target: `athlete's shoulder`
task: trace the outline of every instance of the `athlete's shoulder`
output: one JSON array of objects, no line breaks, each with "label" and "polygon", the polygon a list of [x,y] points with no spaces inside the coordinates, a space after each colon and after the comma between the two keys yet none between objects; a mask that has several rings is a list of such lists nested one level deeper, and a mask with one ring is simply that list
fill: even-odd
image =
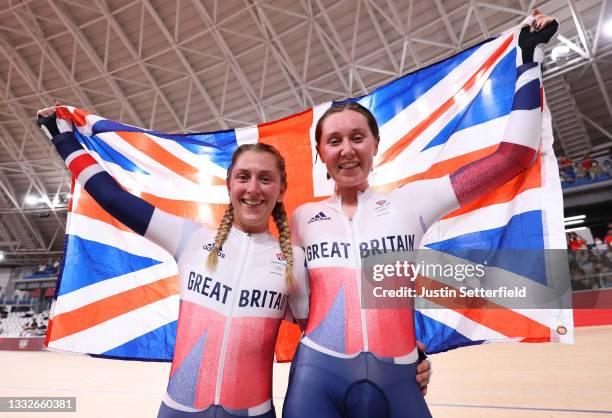
[{"label": "athlete's shoulder", "polygon": [[328,203],[329,199],[317,202],[311,202],[301,205],[294,213],[293,222],[300,225],[309,224],[319,221],[331,220],[331,218],[336,211]]},{"label": "athlete's shoulder", "polygon": [[177,261],[180,261],[184,255],[202,249],[209,251],[211,250],[215,239],[216,231],[205,225],[185,218],[181,218],[183,221],[182,225],[178,226],[177,225],[176,234],[170,234],[177,237],[175,244],[175,257]]},{"label": "athlete's shoulder", "polygon": [[304,236],[308,230],[310,230],[313,223],[319,220],[330,220],[330,217],[326,215],[332,211],[331,208],[325,204],[325,200],[321,202],[312,202],[304,203],[294,210],[291,219],[290,225],[292,237],[292,243],[301,247],[304,247]]},{"label": "athlete's shoulder", "polygon": [[377,202],[381,200],[386,201],[392,201],[405,200],[407,195],[410,196],[411,194],[412,183],[408,183],[388,191],[384,193],[377,193],[372,196],[372,200]]},{"label": "athlete's shoulder", "polygon": [[314,208],[318,208],[323,207],[328,205],[328,202],[332,199],[330,198],[327,199],[319,201],[307,202],[302,204],[296,208],[296,212],[299,211],[305,211],[310,210]]},{"label": "athlete's shoulder", "polygon": [[275,254],[281,251],[280,243],[278,238],[274,236],[268,231],[267,231],[257,240],[257,244],[263,249],[270,252]]},{"label": "athlete's shoulder", "polygon": [[395,195],[404,195],[408,194],[417,195],[424,194],[428,195],[437,193],[444,190],[452,189],[449,175],[445,175],[440,177],[413,181],[402,186],[390,192]]},{"label": "athlete's shoulder", "polygon": [[174,230],[184,236],[193,237],[197,235],[198,239],[207,239],[211,237],[214,238],[216,234],[217,230],[213,228],[207,224],[203,223],[187,218],[181,217],[176,217],[181,220],[175,224],[176,229]]},{"label": "athlete's shoulder", "polygon": [[324,209],[327,205],[326,204],[327,200],[323,200],[325,201],[309,202],[305,203],[297,207],[293,213],[292,217],[296,220],[302,220],[306,217],[310,216],[311,213],[320,211]]},{"label": "athlete's shoulder", "polygon": [[205,239],[210,239],[214,240],[214,237],[215,239],[217,233],[217,229],[205,224],[195,222],[191,221],[189,227],[192,228],[196,232],[202,237]]}]

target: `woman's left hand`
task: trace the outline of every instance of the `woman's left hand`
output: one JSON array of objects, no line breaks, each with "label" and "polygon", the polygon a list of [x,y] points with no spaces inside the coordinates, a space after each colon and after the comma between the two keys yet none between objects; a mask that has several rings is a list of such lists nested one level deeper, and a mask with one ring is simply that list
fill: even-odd
[{"label": "woman's left hand", "polygon": [[533,30],[538,31],[544,28],[554,21],[555,19],[554,17],[546,15],[541,12],[537,9],[532,9],[532,16],[535,18],[531,26]]},{"label": "woman's left hand", "polygon": [[[416,381],[424,397],[427,393],[427,390],[431,377],[433,371],[430,359],[428,358],[419,363],[417,366],[417,370]],[[417,348],[425,353],[426,347],[422,342],[417,341]]]}]

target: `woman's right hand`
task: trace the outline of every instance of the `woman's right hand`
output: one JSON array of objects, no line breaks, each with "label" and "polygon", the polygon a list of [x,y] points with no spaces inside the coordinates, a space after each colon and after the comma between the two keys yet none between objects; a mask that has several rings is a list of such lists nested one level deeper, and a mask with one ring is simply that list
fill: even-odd
[{"label": "woman's right hand", "polygon": [[41,109],[37,112],[37,124],[43,131],[50,140],[57,135],[62,132],[70,131],[72,128],[71,122],[63,120],[58,120],[55,116],[57,106],[62,106],[57,100],[54,106]]},{"label": "woman's right hand", "polygon": [[48,117],[52,115],[55,111],[55,107],[53,106],[54,107],[49,107],[38,110],[37,115],[37,116],[42,117]]},{"label": "woman's right hand", "polygon": [[57,100],[54,105],[55,106],[48,107],[38,110],[37,115],[38,116],[47,118],[55,113],[56,107],[61,105]]}]

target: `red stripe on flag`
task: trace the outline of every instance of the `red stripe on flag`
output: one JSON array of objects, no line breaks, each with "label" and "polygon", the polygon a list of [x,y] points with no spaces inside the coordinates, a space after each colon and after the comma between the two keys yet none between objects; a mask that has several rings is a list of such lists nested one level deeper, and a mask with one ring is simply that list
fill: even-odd
[{"label": "red stripe on flag", "polygon": [[473,211],[474,210],[496,204],[509,202],[519,194],[530,189],[542,187],[541,176],[541,163],[539,155],[536,162],[531,166],[520,174],[497,189],[492,193],[490,193],[475,201],[467,204],[457,210],[446,215],[442,219],[450,218]]},{"label": "red stripe on flag", "polygon": [[[201,223],[215,230],[227,207],[225,204],[209,204],[186,201],[167,199],[159,197],[143,192],[140,197],[157,208],[169,213]],[[132,230],[110,215],[82,188],[79,198],[73,202],[72,212],[109,224],[123,231],[132,232]]]},{"label": "red stripe on flag", "polygon": [[53,328],[48,341],[55,341],[82,331],[139,308],[179,293],[178,276],[171,276],[146,285],[135,288],[100,300],[69,312],[58,315],[53,318]]},{"label": "red stripe on flag", "polygon": [[[519,313],[503,306],[495,303],[484,298],[476,297],[438,297],[427,297],[427,299],[440,306],[451,309],[477,323],[505,336],[512,338],[522,337],[528,334],[530,339],[536,339],[540,341],[548,341],[550,338],[550,328]],[[443,290],[449,286],[427,277],[418,276],[415,282],[416,294],[421,294],[423,287],[429,290]]]},{"label": "red stripe on flag", "polygon": [[310,131],[313,121],[312,109],[275,121],[258,126],[259,136],[259,142],[272,145],[278,149],[285,159],[289,186],[283,200],[286,209],[289,215],[298,205],[311,201],[314,193],[312,181],[312,154],[310,138]]},{"label": "red stripe on flag", "polygon": [[68,212],[72,212],[73,203],[74,197],[74,192],[76,179],[73,176],[71,179],[70,193],[70,197],[68,205]]},{"label": "red stripe on flag", "polygon": [[97,163],[89,154],[82,154],[72,160],[68,166],[68,168],[76,179],[79,176],[83,170]]},{"label": "red stripe on flag", "polygon": [[72,114],[67,107],[60,106],[56,108],[56,116],[62,119],[71,120],[74,124],[74,125],[78,127],[86,125],[86,116],[90,114],[90,113],[84,110],[76,108]]},{"label": "red stripe on flag", "polygon": [[[153,140],[146,134],[138,132],[116,132],[119,136],[135,148],[144,153],[177,174],[186,178],[199,185],[199,176],[200,170],[187,163],[165,149]],[[212,176],[218,184],[220,181],[223,185],[225,181],[215,176]]]},{"label": "red stripe on flag", "polygon": [[132,230],[114,218],[103,209],[101,207],[89,194],[82,186],[80,192],[78,199],[72,199],[72,204],[73,204],[71,212],[85,216],[111,225],[123,231],[132,232]]},{"label": "red stripe on flag", "polygon": [[410,182],[421,180],[438,178],[449,174],[462,167],[470,163],[493,153],[498,147],[498,145],[495,145],[484,148],[436,163],[432,165],[429,169],[424,172],[416,174],[394,182],[372,187],[379,192],[389,192]]},{"label": "red stripe on flag", "polygon": [[195,221],[205,225],[212,229],[216,229],[227,208],[227,204],[200,203],[189,201],[168,199],[142,192],[140,197],[157,208],[177,216]]},{"label": "red stripe on flag", "polygon": [[399,155],[404,150],[408,147],[411,142],[448,110],[456,103],[455,97],[458,93],[468,91],[478,80],[495,62],[507,48],[513,39],[513,35],[510,35],[465,83],[459,91],[445,102],[437,109],[396,142],[379,157],[375,162],[374,166],[375,168],[391,161]]},{"label": "red stripe on flag", "polygon": [[[521,193],[532,188],[537,188],[542,186],[541,177],[541,160],[539,155],[534,164],[520,174],[491,193],[448,214],[443,219],[450,218],[480,208],[496,204],[508,202]],[[387,193],[401,186],[414,181],[437,178],[450,174],[456,170],[472,162],[489,155],[497,149],[496,145],[485,148],[434,164],[426,171],[392,183],[373,187],[377,191],[383,193]]]},{"label": "red stripe on flag", "polygon": [[[284,205],[289,217],[295,208],[302,204],[312,200],[314,192],[312,174],[312,152],[310,138],[310,132],[313,122],[312,108],[303,112],[272,122],[258,125],[259,142],[271,145],[278,149],[285,160],[287,173],[288,189],[283,199]],[[283,359],[288,360],[287,354],[292,353],[299,341],[300,333],[278,333],[275,350],[281,350],[285,355]],[[271,226],[270,230],[276,233],[276,228]]]}]

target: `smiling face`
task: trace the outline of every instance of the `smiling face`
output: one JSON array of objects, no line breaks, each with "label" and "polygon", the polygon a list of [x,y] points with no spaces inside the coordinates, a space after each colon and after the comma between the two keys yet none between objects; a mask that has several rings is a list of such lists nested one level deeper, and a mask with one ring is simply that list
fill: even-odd
[{"label": "smiling face", "polygon": [[376,154],[378,149],[378,138],[374,136],[366,118],[363,114],[353,110],[344,110],[340,112],[329,114],[321,124],[321,133],[317,148],[321,159],[326,165],[329,174],[340,188],[355,188],[361,192],[368,187],[368,177],[373,165],[373,158]]},{"label": "smiling face", "polygon": [[230,200],[234,210],[234,225],[245,232],[252,233],[265,232],[268,228],[269,218],[276,203],[281,200],[286,187],[279,168],[276,156],[268,152],[260,151],[246,151],[239,156],[231,168],[227,182]]}]

